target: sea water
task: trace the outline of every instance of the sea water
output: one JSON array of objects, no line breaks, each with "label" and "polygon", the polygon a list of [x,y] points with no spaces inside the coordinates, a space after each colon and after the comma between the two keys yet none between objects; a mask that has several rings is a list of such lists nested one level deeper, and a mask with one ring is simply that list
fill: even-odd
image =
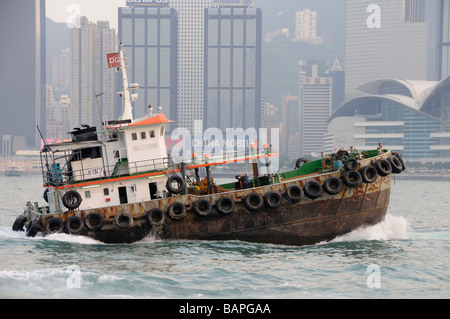
[{"label": "sea water", "polygon": [[450,298],[450,292],[450,193],[450,181],[415,181],[393,180],[390,204],[385,221],[374,226],[359,229],[330,241],[302,247],[228,241],[163,241],[150,237],[133,244],[105,244],[87,237],[58,234],[29,238],[22,232],[12,232],[11,227],[16,217],[24,211],[26,201],[44,203],[41,177],[37,175],[24,175],[20,177],[0,177],[0,298],[97,298],[118,299],[139,298],[162,299],[300,299],[319,298]]}]

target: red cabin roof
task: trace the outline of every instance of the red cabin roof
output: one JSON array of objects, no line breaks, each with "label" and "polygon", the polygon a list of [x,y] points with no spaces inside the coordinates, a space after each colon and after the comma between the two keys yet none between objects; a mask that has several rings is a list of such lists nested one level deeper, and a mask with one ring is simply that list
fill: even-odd
[{"label": "red cabin roof", "polygon": [[163,114],[161,113],[156,116],[143,120],[142,121],[131,124],[128,126],[134,126],[149,125],[167,123],[171,123],[175,122],[173,121],[168,120],[166,116]]}]

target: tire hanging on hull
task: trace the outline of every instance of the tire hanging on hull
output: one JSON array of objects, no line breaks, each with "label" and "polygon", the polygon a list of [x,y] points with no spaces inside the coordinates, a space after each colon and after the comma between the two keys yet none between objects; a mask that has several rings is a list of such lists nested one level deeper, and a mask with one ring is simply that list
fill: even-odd
[{"label": "tire hanging on hull", "polygon": [[262,196],[257,193],[250,193],[242,200],[244,205],[248,210],[252,211],[256,211],[262,208],[264,201],[262,197]]},{"label": "tire hanging on hull", "polygon": [[72,216],[66,220],[64,224],[65,230],[68,234],[79,235],[83,231],[84,227],[84,223],[82,219],[80,217],[76,216]]},{"label": "tire hanging on hull", "polygon": [[307,182],[304,187],[304,192],[307,197],[311,199],[316,199],[320,196],[322,192],[322,188],[321,184],[314,180],[311,180]]},{"label": "tire hanging on hull", "polygon": [[287,188],[284,194],[287,200],[291,203],[295,203],[299,202],[303,199],[304,195],[304,191],[303,190],[300,186],[296,185],[292,185],[288,187]]}]

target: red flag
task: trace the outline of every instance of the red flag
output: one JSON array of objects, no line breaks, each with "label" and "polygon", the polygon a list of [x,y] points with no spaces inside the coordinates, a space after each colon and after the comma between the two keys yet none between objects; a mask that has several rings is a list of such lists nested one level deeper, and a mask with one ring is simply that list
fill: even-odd
[{"label": "red flag", "polygon": [[121,66],[120,65],[120,60],[119,53],[110,53],[112,54],[107,54],[108,64],[109,68],[113,68]]}]

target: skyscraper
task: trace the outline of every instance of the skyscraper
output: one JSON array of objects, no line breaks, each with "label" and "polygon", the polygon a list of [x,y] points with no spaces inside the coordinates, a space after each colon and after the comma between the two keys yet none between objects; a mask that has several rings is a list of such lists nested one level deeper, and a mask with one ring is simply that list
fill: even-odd
[{"label": "skyscraper", "polygon": [[333,65],[325,74],[326,76],[331,77],[333,81],[332,88],[332,112],[336,111],[342,104],[345,100],[345,72],[342,68],[337,58],[336,59]]},{"label": "skyscraper", "polygon": [[331,77],[324,76],[323,68],[325,61],[299,61],[299,102],[300,110],[299,114],[300,120],[300,136],[301,142],[300,155],[307,156],[314,152],[323,150],[324,137],[328,130],[328,119],[332,113],[332,85],[333,81]]},{"label": "skyscraper", "polygon": [[2,65],[2,70],[0,76],[0,110],[2,114],[0,118],[0,153],[4,156],[12,155],[18,149],[34,148],[40,146],[40,138],[35,125],[39,125],[41,131],[45,134],[46,73],[45,0],[19,0],[17,1],[0,1],[0,57]]},{"label": "skyscraper", "polygon": [[193,132],[195,120],[201,120],[204,127],[257,127],[260,123],[261,73],[261,43],[262,39],[261,22],[261,11],[252,7],[252,0],[149,0],[145,2],[128,2],[128,7],[119,9],[119,41],[123,42],[126,54],[130,60],[130,79],[140,85],[139,98],[135,105],[135,115],[142,115],[147,104],[155,106],[163,106],[163,111],[172,120],[177,120],[178,127],[183,127]]},{"label": "skyscraper", "polygon": [[[152,105],[154,112],[161,106],[165,115],[171,120],[177,121],[178,77],[178,14],[173,8],[169,8],[167,3],[151,6],[140,3],[130,3],[129,7],[119,8],[119,41],[123,44],[125,54],[128,58],[129,69],[128,76],[132,83],[139,83],[138,98],[134,105],[134,118],[141,117],[148,111],[148,105]],[[168,133],[174,128],[174,124],[170,124],[167,129]],[[118,87],[118,91],[123,89]]]},{"label": "skyscraper", "polygon": [[115,38],[115,31],[109,28],[109,22],[102,22],[100,21],[96,24],[91,22],[85,17],[81,17],[80,22],[80,27],[71,29],[72,71],[73,76],[71,94],[71,107],[69,117],[72,128],[78,127],[83,124],[99,126],[106,119],[114,119],[114,105],[115,93],[114,86],[115,76],[114,69],[109,69],[106,57],[108,53],[112,53],[116,51]]},{"label": "skyscraper", "polygon": [[421,80],[427,80],[427,45],[428,33],[427,24],[423,22],[422,5],[416,0],[400,0],[396,1],[382,0],[347,0],[346,50],[346,94],[350,95],[358,92],[356,88],[373,79],[398,78]]},{"label": "skyscraper", "polygon": [[438,0],[437,21],[437,57],[436,61],[437,79],[440,80],[450,75],[450,0]]},{"label": "skyscraper", "polygon": [[319,43],[323,40],[319,37],[317,37],[317,12],[308,9],[304,9],[303,11],[296,12],[295,31],[295,40],[304,41],[315,43]]},{"label": "skyscraper", "polygon": [[194,120],[203,120],[203,111],[204,105],[203,101],[204,73],[204,49],[205,9],[211,7],[214,1],[212,0],[170,0],[170,7],[175,9],[178,14],[178,116],[178,126],[186,128],[192,132],[194,127]]},{"label": "skyscraper", "polygon": [[248,7],[244,4],[231,6],[228,3],[205,9],[205,49],[204,64],[205,68],[204,77],[204,128],[217,127],[224,131],[228,128],[242,128],[259,127],[261,123],[260,103],[261,99],[261,68],[262,14],[260,9]]}]

